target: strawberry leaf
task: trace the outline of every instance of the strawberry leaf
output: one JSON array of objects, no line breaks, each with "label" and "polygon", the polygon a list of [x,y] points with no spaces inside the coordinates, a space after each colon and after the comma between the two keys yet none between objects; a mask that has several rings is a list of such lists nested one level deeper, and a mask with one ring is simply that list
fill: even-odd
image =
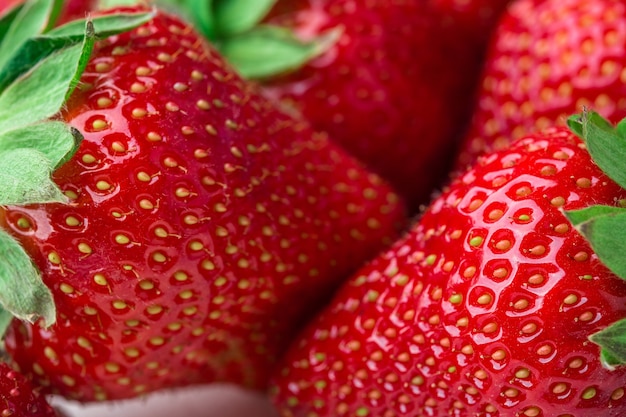
[{"label": "strawberry leaf", "polygon": [[602,348],[601,353],[601,359],[605,367],[612,369],[620,365],[626,365],[626,319],[617,322],[590,337],[591,341],[597,344]]},{"label": "strawberry leaf", "polygon": [[81,133],[64,122],[58,121],[48,121],[18,128],[7,132],[0,133],[0,152],[25,148],[29,148],[36,149],[47,157],[50,166],[54,168],[58,168],[74,154],[83,138]]},{"label": "strawberry leaf", "polygon": [[626,209],[617,207],[605,206],[594,206],[581,210],[566,212],[566,215],[579,232],[587,239],[594,251],[602,262],[613,272],[621,278],[626,279],[626,259],[623,254],[626,252],[626,235],[622,236],[620,231],[623,230],[623,225],[626,224]]},{"label": "strawberry leaf", "polygon": [[23,6],[23,5],[19,4],[12,7],[3,11],[0,15],[0,39],[4,38],[9,29],[12,25],[15,19],[19,13]]},{"label": "strawberry leaf", "polygon": [[183,2],[188,10],[191,12],[189,17],[191,18],[197,30],[205,35],[209,40],[216,40],[217,35],[214,29],[215,28],[214,17],[211,12],[213,0],[184,0]]},{"label": "strawberry leaf", "polygon": [[62,4],[62,0],[28,0],[20,10],[17,15],[12,21],[10,26],[0,41],[0,68],[4,66],[28,39],[38,34],[45,32],[54,22],[54,16],[58,14]]},{"label": "strawberry leaf", "polygon": [[33,203],[67,203],[67,199],[57,185],[52,181],[51,176],[54,167],[47,155],[35,149],[20,148],[0,152],[0,190],[0,205],[23,205]]},{"label": "strawberry leaf", "polygon": [[[103,39],[110,36],[131,30],[153,19],[156,12],[129,13],[118,13],[90,18],[94,27],[96,39]],[[80,40],[84,35],[87,19],[78,19],[53,29],[46,33],[47,36],[54,37],[67,37]]]},{"label": "strawberry leaf", "polygon": [[[0,308],[0,338],[5,334],[11,322],[15,317],[12,313],[8,311],[1,307]],[[0,347],[2,347],[1,343]]]},{"label": "strawberry leaf", "polygon": [[[52,325],[56,319],[56,310],[51,292],[44,284],[39,273],[29,257],[21,246],[7,233],[0,229],[0,249],[4,262],[0,263],[0,303],[4,309],[19,319],[35,322],[38,318],[43,318],[45,325]],[[2,314],[0,321],[6,325],[6,315]]]},{"label": "strawberry leaf", "polygon": [[[156,0],[160,4],[164,4],[184,15],[194,23],[195,28],[214,44],[220,52],[243,77],[255,79],[264,79],[297,70],[328,50],[337,42],[343,32],[341,27],[333,28],[310,40],[303,40],[297,37],[292,28],[263,24],[263,20],[278,0]],[[129,1],[127,0],[107,0],[111,1]]]},{"label": "strawberry leaf", "polygon": [[19,78],[2,92],[0,96],[0,132],[11,130],[18,126],[24,126],[50,117],[56,114],[77,84],[92,51],[95,39],[92,25],[88,22],[86,26],[85,38],[82,44],[63,49],[54,53],[36,65],[30,72]]},{"label": "strawberry leaf", "polygon": [[[82,42],[85,35],[86,20],[77,20],[50,31],[45,35],[37,36],[30,39],[22,45],[18,53],[0,69],[0,91],[43,59],[56,51]],[[92,20],[96,39],[101,39],[130,30],[145,23],[154,17],[154,12],[149,13],[122,13],[97,17]]]},{"label": "strawberry leaf", "polygon": [[582,133],[582,137],[593,160],[607,175],[622,187],[626,189],[626,171],[622,169],[623,161],[626,160],[626,121],[620,122],[617,128],[597,113],[587,111],[582,113],[579,120],[580,126],[577,127],[570,117],[570,129],[574,125],[573,131],[578,134],[577,130]]},{"label": "strawberry leaf", "polygon": [[269,12],[275,4],[277,0],[212,0],[213,8],[213,21],[215,24],[215,31],[221,38],[245,32],[252,29],[259,24],[262,20]]},{"label": "strawberry leaf", "polygon": [[317,56],[323,53],[335,43],[341,34],[341,29],[331,30],[310,42],[304,42],[296,38],[290,29],[267,25],[259,26],[254,29],[232,37],[220,40],[216,43],[220,51],[226,58],[245,78],[264,78],[278,74],[296,70]]}]

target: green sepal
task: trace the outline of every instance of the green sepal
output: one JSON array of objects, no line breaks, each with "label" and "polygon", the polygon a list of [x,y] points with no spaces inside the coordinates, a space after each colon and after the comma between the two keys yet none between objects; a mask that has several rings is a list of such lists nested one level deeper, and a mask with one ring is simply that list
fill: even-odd
[{"label": "green sepal", "polygon": [[68,199],[51,179],[54,166],[45,154],[35,149],[20,148],[0,152],[0,190],[0,205],[23,205],[39,203],[67,203]]},{"label": "green sepal", "polygon": [[82,39],[85,31],[85,27],[87,20],[92,22],[97,40],[103,39],[108,37],[114,35],[131,30],[148,22],[153,19],[156,13],[154,10],[150,12],[128,13],[117,13],[109,15],[97,16],[89,19],[81,19],[72,21],[49,31],[46,35],[50,37],[67,37],[78,40]]},{"label": "green sepal", "polygon": [[95,40],[92,23],[87,21],[85,35],[83,43],[59,50],[38,63],[30,72],[17,79],[0,94],[0,132],[11,130],[18,126],[28,125],[51,117],[57,113],[76,86],[89,59]]},{"label": "green sepal", "polygon": [[567,126],[569,127],[572,132],[582,139],[583,139],[583,122],[582,124],[583,119],[581,114],[575,114],[570,116],[569,116],[566,122],[567,122]]},{"label": "green sepal", "polygon": [[4,10],[0,16],[0,39],[3,39],[16,18],[23,7],[23,4],[18,4],[10,8]]},{"label": "green sepal", "polygon": [[8,151],[23,148],[35,149],[43,154],[47,157],[50,166],[54,169],[59,167],[69,160],[78,148],[83,138],[82,134],[76,129],[64,122],[60,121],[46,121],[39,123],[20,127],[10,131],[0,133],[0,152]]},{"label": "green sepal", "polygon": [[601,347],[601,360],[604,366],[609,369],[613,369],[617,366],[626,365],[626,318],[615,323],[599,332],[592,335],[589,339]]},{"label": "green sepal", "polygon": [[213,21],[215,26],[214,31],[222,38],[240,34],[253,29],[265,18],[278,0],[212,0]]},{"label": "green sepal", "polygon": [[195,28],[213,43],[230,64],[244,77],[261,80],[295,71],[325,52],[337,42],[343,32],[343,28],[339,27],[333,28],[314,38],[306,41],[298,38],[292,28],[266,24],[262,22],[277,2],[277,0],[155,0],[180,14],[193,23]]},{"label": "green sepal", "polygon": [[24,43],[33,36],[43,33],[53,25],[54,21],[54,16],[58,14],[62,4],[62,0],[28,0],[20,10],[16,17],[12,21],[10,26],[0,41],[0,68],[4,67],[6,63],[16,54]]},{"label": "green sepal", "polygon": [[[578,128],[582,133],[582,137],[593,160],[607,175],[622,187],[626,189],[626,171],[624,168],[624,161],[626,161],[626,121],[622,121],[615,127],[609,122],[597,113],[584,111],[580,117],[580,127],[574,127],[574,133]],[[570,121],[570,129],[573,122]]]},{"label": "green sepal", "polygon": [[[86,20],[76,20],[50,31],[44,35],[33,37],[23,44],[19,51],[0,71],[0,91],[43,59],[61,49],[83,42],[85,34]],[[144,12],[140,13],[123,13],[112,15],[99,16],[92,19],[96,40],[102,39],[120,33],[133,29],[151,20],[154,16],[154,12]]]},{"label": "green sepal", "polygon": [[296,70],[317,56],[322,54],[337,41],[341,34],[341,29],[330,30],[323,35],[310,42],[304,42],[296,38],[290,29],[267,25],[258,27],[245,33],[221,40],[217,44],[218,48],[228,62],[232,64],[243,77],[247,78],[262,79]]},{"label": "green sepal", "polygon": [[194,25],[194,27],[208,39],[214,41],[219,37],[215,29],[214,17],[212,13],[213,3],[214,0],[183,0],[182,2],[188,13],[187,18],[191,19]]},{"label": "green sepal", "polygon": [[[2,339],[8,328],[15,317],[12,313],[6,310],[0,306],[0,339]],[[0,353],[4,348],[3,342],[0,342]]]},{"label": "green sepal", "polygon": [[626,279],[626,257],[623,256],[626,251],[626,230],[624,226],[626,223],[626,209],[617,207],[607,206],[592,206],[584,209],[573,211],[569,211],[565,213],[569,220],[574,226],[588,241],[596,254],[603,264],[607,266],[612,272],[623,279]]},{"label": "green sepal", "polygon": [[[14,317],[33,323],[42,317],[45,327],[54,324],[56,317],[56,309],[51,291],[45,286],[37,269],[33,264],[29,256],[12,236],[0,229],[0,252],[4,258],[0,265],[0,303],[5,310],[11,313]],[[8,320],[4,314],[2,322]]]}]

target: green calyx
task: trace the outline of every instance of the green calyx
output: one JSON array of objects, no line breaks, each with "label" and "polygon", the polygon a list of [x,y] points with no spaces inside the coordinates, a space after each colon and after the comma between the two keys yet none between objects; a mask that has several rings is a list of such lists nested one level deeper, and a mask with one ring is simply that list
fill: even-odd
[{"label": "green calyx", "polygon": [[[336,43],[342,32],[341,28],[332,29],[310,40],[299,39],[290,28],[262,23],[278,0],[158,0],[161,5],[182,13],[205,37],[211,41],[230,64],[234,66],[241,75],[250,79],[265,79],[295,71],[322,54]],[[107,0],[117,2],[130,0]]]},{"label": "green calyx", "polygon": [[[585,237],[600,260],[614,273],[621,278],[626,280],[626,227],[626,204],[621,201],[619,206],[591,206],[583,209],[565,212],[566,216],[578,231]],[[613,180],[623,188],[626,188],[626,172],[623,168],[626,160],[626,118],[615,126],[595,112],[584,111],[581,115],[576,115],[569,118],[568,125],[572,131],[583,139],[594,162]],[[591,336],[590,340],[601,346],[601,362],[609,369],[626,364],[626,318]]]},{"label": "green calyx", "polygon": [[[82,139],[81,133],[58,118],[59,112],[76,87],[98,39],[130,30],[150,20],[154,13],[132,13],[104,16],[69,23],[61,27],[55,27],[55,22],[62,8],[62,0],[29,0],[0,16],[0,185],[0,205],[22,205],[40,203],[66,203],[67,199],[51,178],[53,172],[72,157],[78,148]],[[40,274],[23,248],[5,230],[0,230],[0,330],[2,334],[13,317],[33,322],[42,318],[45,325],[54,324],[56,317],[56,310],[51,292],[44,284]]]}]

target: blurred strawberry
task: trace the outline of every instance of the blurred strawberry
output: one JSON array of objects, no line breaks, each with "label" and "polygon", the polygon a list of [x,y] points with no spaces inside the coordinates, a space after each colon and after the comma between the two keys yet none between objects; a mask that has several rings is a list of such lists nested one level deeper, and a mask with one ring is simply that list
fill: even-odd
[{"label": "blurred strawberry", "polygon": [[583,106],[588,106],[615,123],[626,116],[626,49],[626,3],[620,0],[518,0],[512,4],[501,20],[488,53],[475,112],[469,131],[463,141],[456,167],[461,171],[482,152],[506,147],[509,141],[555,123],[563,125],[569,115],[581,111]]},{"label": "blurred strawberry", "polygon": [[26,377],[13,369],[5,362],[0,362],[0,414],[4,417],[58,417],[57,413],[49,404],[46,399],[32,384]]}]

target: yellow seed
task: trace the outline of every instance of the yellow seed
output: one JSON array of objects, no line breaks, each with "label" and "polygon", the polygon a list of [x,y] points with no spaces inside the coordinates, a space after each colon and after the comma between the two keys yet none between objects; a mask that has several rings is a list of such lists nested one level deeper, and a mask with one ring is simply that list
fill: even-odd
[{"label": "yellow seed", "polygon": [[106,371],[110,373],[115,373],[119,372],[121,368],[120,367],[117,363],[109,362],[104,365]]},{"label": "yellow seed", "polygon": [[84,154],[83,156],[82,154],[81,160],[86,164],[92,164],[98,160],[91,154]]},{"label": "yellow seed", "polygon": [[55,252],[52,252],[48,254],[48,260],[53,264],[57,265],[61,263],[61,260],[59,255]]},{"label": "yellow seed", "polygon": [[140,353],[140,351],[136,348],[128,348],[124,350],[125,355],[131,358],[135,358],[139,357]]},{"label": "yellow seed", "polygon": [[163,307],[159,305],[151,305],[146,308],[147,313],[151,315],[155,315],[160,313],[163,311]]},{"label": "yellow seed", "polygon": [[92,129],[95,131],[100,131],[106,129],[108,126],[107,122],[105,120],[99,119],[97,119],[92,122]]},{"label": "yellow seed", "polygon": [[186,300],[192,298],[194,294],[193,291],[189,290],[185,290],[181,292],[178,295],[181,299]]},{"label": "yellow seed", "polygon": [[86,243],[83,242],[78,244],[78,248],[79,252],[84,253],[82,254],[88,255],[92,253],[92,248]]},{"label": "yellow seed", "polygon": [[96,187],[97,189],[101,191],[106,191],[112,188],[112,185],[106,181],[102,180],[98,181],[97,180]]},{"label": "yellow seed", "polygon": [[147,279],[146,279],[139,282],[139,287],[143,290],[151,290],[155,288],[154,284],[151,280]]},{"label": "yellow seed", "polygon": [[131,116],[134,118],[142,118],[146,116],[147,114],[147,110],[142,108],[134,108],[131,113]]},{"label": "yellow seed", "polygon": [[95,274],[93,278],[94,282],[99,285],[104,286],[108,285],[108,282],[106,278],[103,274]]},{"label": "yellow seed", "polygon": [[152,258],[155,262],[162,263],[166,261],[167,261],[167,257],[162,253],[160,252],[156,252],[152,254]]},{"label": "yellow seed", "polygon": [[126,235],[120,234],[116,234],[118,235],[115,235],[114,239],[117,244],[125,245],[129,243],[130,241],[130,240]]},{"label": "yellow seed", "polygon": [[70,294],[74,293],[74,288],[70,285],[66,283],[61,283],[59,288],[60,288],[61,291],[66,294]]},{"label": "yellow seed", "polygon": [[491,303],[492,301],[492,296],[489,294],[482,294],[477,300],[478,304],[482,305],[486,305]]},{"label": "yellow seed", "polygon": [[146,137],[147,137],[147,140],[151,142],[157,142],[162,140],[162,136],[155,132],[149,132]]},{"label": "yellow seed", "polygon": [[189,277],[185,272],[181,271],[178,271],[174,273],[174,279],[180,282],[186,281]]}]

